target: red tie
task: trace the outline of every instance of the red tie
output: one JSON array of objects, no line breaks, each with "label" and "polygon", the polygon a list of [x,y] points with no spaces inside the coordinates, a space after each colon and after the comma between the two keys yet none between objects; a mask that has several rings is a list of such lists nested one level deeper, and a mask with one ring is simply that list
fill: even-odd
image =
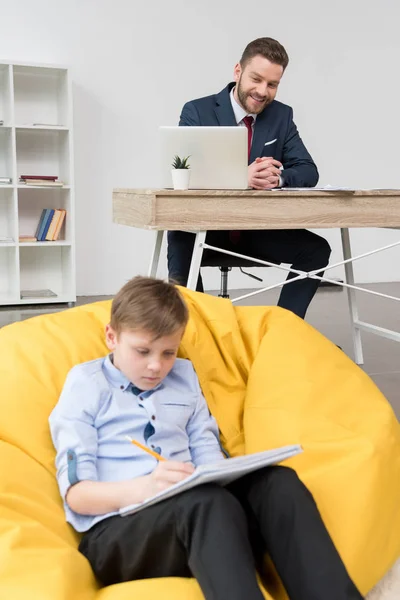
[{"label": "red tie", "polygon": [[252,116],[247,116],[243,118],[243,122],[247,128],[248,132],[248,161],[250,158],[251,149],[252,141],[252,137],[253,133],[252,126],[254,119]]},{"label": "red tie", "polygon": [[[252,134],[253,136],[252,126],[254,119],[252,116],[245,116],[242,120],[246,127],[248,131],[248,161],[250,160],[250,156],[252,141]],[[240,231],[230,231],[229,234],[230,240],[233,244],[237,244],[240,241],[241,233]]]}]

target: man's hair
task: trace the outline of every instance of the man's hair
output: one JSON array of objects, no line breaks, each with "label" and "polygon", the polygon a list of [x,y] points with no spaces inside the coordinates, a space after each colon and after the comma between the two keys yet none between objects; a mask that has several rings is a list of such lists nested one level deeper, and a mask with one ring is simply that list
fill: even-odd
[{"label": "man's hair", "polygon": [[137,276],[127,282],[115,296],[112,303],[110,325],[118,335],[124,330],[144,330],[153,334],[155,339],[172,334],[180,328],[186,326],[189,315],[187,307],[183,298],[179,291],[174,285],[155,278]]},{"label": "man's hair", "polygon": [[268,37],[263,37],[252,41],[246,47],[240,60],[241,67],[244,69],[248,62],[257,55],[260,55],[267,59],[271,62],[282,66],[284,71],[286,68],[290,59],[284,47],[277,41]]}]

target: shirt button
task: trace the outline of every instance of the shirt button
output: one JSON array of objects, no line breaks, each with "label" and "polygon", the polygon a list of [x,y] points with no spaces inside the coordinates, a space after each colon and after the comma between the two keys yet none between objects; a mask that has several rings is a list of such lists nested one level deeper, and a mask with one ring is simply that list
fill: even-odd
[{"label": "shirt button", "polygon": [[153,414],[151,417],[152,420],[155,420],[156,418],[155,414],[154,416]]},{"label": "shirt button", "polygon": [[150,447],[154,449],[156,447],[154,445],[150,445],[152,446]]},{"label": "shirt button", "polygon": [[124,386],[122,385],[120,385],[120,389],[123,390],[124,388]]}]

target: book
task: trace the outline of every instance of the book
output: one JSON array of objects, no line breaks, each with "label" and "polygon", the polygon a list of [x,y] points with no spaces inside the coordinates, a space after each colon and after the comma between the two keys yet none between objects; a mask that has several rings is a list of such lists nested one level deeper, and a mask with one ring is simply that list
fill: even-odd
[{"label": "book", "polygon": [[241,477],[247,474],[267,466],[279,463],[302,452],[301,445],[292,445],[266,451],[232,458],[231,458],[212,464],[208,464],[197,467],[193,473],[185,479],[158,493],[141,503],[129,505],[120,509],[118,514],[125,516],[132,514],[178,494],[202,484],[213,482],[224,486]]},{"label": "book", "polygon": [[26,182],[26,185],[38,187],[39,186],[44,187],[42,186],[49,187],[62,187],[64,186],[64,182],[58,181],[52,182],[54,181],[42,180],[44,181],[38,180],[31,180]]},{"label": "book", "polygon": [[37,240],[37,238],[33,236],[29,235],[20,235],[19,238],[19,242],[23,243],[30,242],[36,242]]},{"label": "book", "polygon": [[65,182],[59,181],[58,176],[48,175],[20,175],[19,181],[21,184],[25,184],[31,186],[46,186],[63,187]]},{"label": "book", "polygon": [[44,208],[45,212],[43,219],[41,223],[40,229],[36,237],[38,241],[42,241],[43,236],[46,226],[50,213],[51,209],[45,209]]},{"label": "book", "polygon": [[12,182],[12,178],[10,177],[0,177],[0,184],[11,184]]},{"label": "book", "polygon": [[39,123],[33,123],[32,126],[37,127],[63,127],[63,125],[61,125],[54,123],[41,123],[37,122]]},{"label": "book", "polygon": [[50,223],[45,239],[47,240],[45,241],[54,241],[54,236],[57,225],[61,215],[61,210],[59,209],[55,209],[55,211]]},{"label": "book", "polygon": [[20,179],[19,183],[24,184],[28,186],[36,186],[57,187],[63,187],[65,182],[52,180],[44,179],[30,179],[28,180]]},{"label": "book", "polygon": [[55,211],[54,209],[47,209],[47,212],[44,221],[42,229],[39,235],[38,241],[45,241],[46,239],[47,232],[48,230]]},{"label": "book", "polygon": [[40,181],[40,179],[33,179],[30,181],[26,181],[26,185],[38,187],[40,186],[43,187],[64,187],[64,182],[62,181]]},{"label": "book", "polygon": [[66,216],[66,210],[64,209],[60,209],[60,213],[61,213],[58,221],[56,225],[55,231],[53,237],[53,241],[54,241],[58,240],[62,227],[64,221]]},{"label": "book", "polygon": [[39,240],[39,235],[43,222],[44,218],[46,214],[46,209],[43,209],[41,214],[37,228],[35,233],[35,237]]},{"label": "book", "polygon": [[49,212],[50,209],[43,209],[42,212],[39,223],[38,228],[35,234],[35,237],[36,235],[38,241],[41,241],[41,237],[43,233],[46,220],[48,216]]},{"label": "book", "polygon": [[21,299],[35,298],[56,297],[58,295],[51,290],[49,289],[38,289],[36,290],[21,290],[20,295]]},{"label": "book", "polygon": [[58,179],[58,176],[42,175],[22,175],[21,174],[20,179],[27,180],[50,180],[54,181]]},{"label": "book", "polygon": [[14,241],[15,240],[11,237],[7,236],[0,236],[0,243],[13,243]]}]

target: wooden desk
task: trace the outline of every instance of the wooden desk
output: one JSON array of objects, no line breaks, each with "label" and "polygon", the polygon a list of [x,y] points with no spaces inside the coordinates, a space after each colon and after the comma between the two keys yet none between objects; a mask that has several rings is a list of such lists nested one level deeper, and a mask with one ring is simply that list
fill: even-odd
[{"label": "wooden desk", "polygon": [[[294,191],[286,188],[275,191],[235,190],[190,190],[184,191],[148,189],[116,189],[113,193],[113,219],[115,223],[158,231],[149,274],[155,275],[159,259],[163,233],[167,230],[187,230],[197,233],[187,287],[195,289],[204,247],[219,250],[206,244],[205,239],[207,230],[337,228],[341,229],[344,260],[329,266],[326,270],[341,265],[345,265],[346,281],[343,285],[347,288],[352,326],[356,362],[361,364],[363,360],[360,331],[365,330],[400,342],[400,334],[359,320],[354,290],[358,290],[396,300],[400,299],[354,286],[353,261],[396,245],[400,242],[371,251],[360,256],[352,257],[348,229],[354,227],[400,228],[400,190],[315,191],[311,190]],[[299,278],[310,277],[319,278],[316,273],[303,273],[295,271]],[[258,261],[261,265],[276,266],[266,261]],[[325,275],[322,279],[338,284]],[[261,291],[277,286],[271,286]]]}]

